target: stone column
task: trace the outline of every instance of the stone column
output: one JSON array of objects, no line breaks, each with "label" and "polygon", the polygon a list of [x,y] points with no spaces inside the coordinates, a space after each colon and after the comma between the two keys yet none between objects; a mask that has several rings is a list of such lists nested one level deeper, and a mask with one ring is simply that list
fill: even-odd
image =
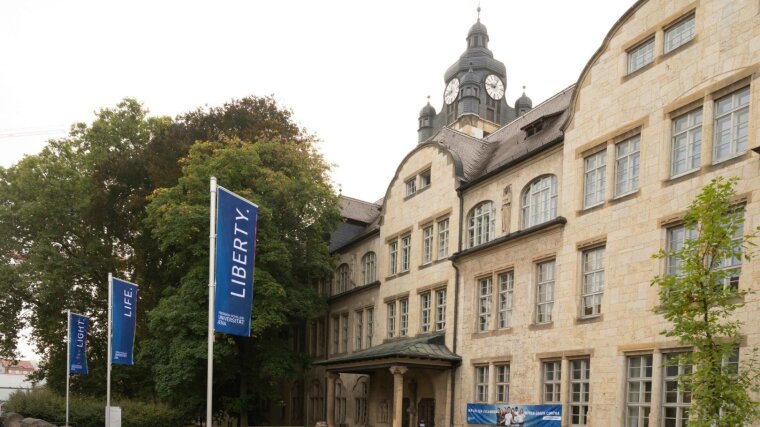
[{"label": "stone column", "polygon": [[394,378],[393,412],[393,416],[392,427],[402,427],[403,413],[403,376],[408,370],[408,368],[401,366],[392,366],[390,371]]},{"label": "stone column", "polygon": [[562,425],[570,425],[569,407],[570,383],[571,373],[569,359],[563,358],[560,365],[560,400],[562,407]]},{"label": "stone column", "polygon": [[653,353],[652,370],[652,391],[650,401],[650,405],[649,425],[655,426],[660,425],[661,421],[662,384],[663,370],[663,355],[659,349],[655,349]]},{"label": "stone column", "polygon": [[327,372],[327,377],[326,417],[327,427],[335,427],[335,385],[336,381],[339,377],[339,374],[331,372]]}]

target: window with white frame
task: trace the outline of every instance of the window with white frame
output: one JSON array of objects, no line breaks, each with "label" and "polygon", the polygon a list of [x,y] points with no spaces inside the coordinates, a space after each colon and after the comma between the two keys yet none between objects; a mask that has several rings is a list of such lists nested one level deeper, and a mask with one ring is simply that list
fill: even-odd
[{"label": "window with white frame", "polygon": [[584,208],[592,207],[604,202],[605,195],[606,173],[606,149],[584,158]]},{"label": "window with white frame", "polygon": [[557,217],[557,208],[558,190],[557,179],[555,175],[546,175],[535,180],[528,184],[523,192],[522,201],[523,228],[528,228],[548,221]]},{"label": "window with white frame", "polygon": [[411,196],[415,194],[416,192],[416,177],[411,179],[410,179],[405,182],[405,196]]},{"label": "window with white frame", "polygon": [[362,284],[366,285],[376,281],[376,257],[374,252],[369,252],[363,256],[362,261],[362,278],[363,276]]},{"label": "window with white frame", "polygon": [[475,366],[476,373],[475,378],[475,402],[488,402],[489,371],[489,366]]},{"label": "window with white frame", "polygon": [[496,402],[501,403],[507,403],[509,400],[510,364],[503,364],[501,365],[494,365],[496,377],[495,379],[496,383]]},{"label": "window with white frame", "polygon": [[513,305],[514,279],[514,271],[508,271],[497,275],[499,285],[498,328],[501,329],[511,327],[511,317]]},{"label": "window with white frame", "polygon": [[401,267],[400,271],[403,272],[409,271],[410,266],[411,254],[411,236],[407,235],[401,239]]},{"label": "window with white frame", "polygon": [[398,263],[398,241],[394,241],[389,243],[389,275],[394,275],[397,273]]},{"label": "window with white frame", "polygon": [[472,209],[468,218],[468,239],[469,247],[474,247],[487,242],[493,239],[495,230],[495,217],[493,204],[490,200],[479,204]]},{"label": "window with white frame", "polygon": [[364,333],[363,326],[363,317],[364,313],[361,309],[355,312],[355,323],[354,321],[355,329],[354,337],[355,339],[355,346],[354,350],[357,351],[362,349],[362,345]]},{"label": "window with white frame", "polygon": [[431,225],[423,228],[423,250],[422,263],[423,265],[428,264],[432,262],[433,252],[433,226]]},{"label": "window with white frame", "polygon": [[449,235],[449,218],[438,221],[438,260],[443,259],[448,257]]},{"label": "window with white frame", "polygon": [[429,169],[419,174],[420,186],[419,184],[420,189],[423,189],[431,185],[431,172]]},{"label": "window with white frame", "polygon": [[391,338],[395,337],[396,331],[396,301],[392,301],[387,303],[387,337]]},{"label": "window with white frame", "polygon": [[576,359],[570,361],[570,409],[571,426],[586,426],[588,422],[587,417],[589,407],[590,363],[590,359],[586,358],[584,359]]},{"label": "window with white frame", "polygon": [[431,331],[432,301],[432,296],[430,292],[427,292],[420,295],[420,305],[421,309],[420,326],[420,331],[424,333]]},{"label": "window with white frame", "polygon": [[628,64],[627,69],[629,74],[634,72],[653,62],[654,58],[654,47],[655,41],[654,37],[652,37],[629,50],[627,53]]},{"label": "window with white frame", "polygon": [[348,312],[341,315],[341,352],[348,352],[349,325],[349,317]]},{"label": "window with white frame", "polygon": [[605,259],[605,247],[597,247],[583,251],[582,256],[582,272],[583,276],[582,280],[583,284],[582,295],[582,317],[598,316],[601,312],[601,303],[604,290],[605,280],[604,257]]},{"label": "window with white frame", "polygon": [[478,314],[478,331],[481,332],[488,331],[490,327],[492,296],[492,277],[486,277],[479,279],[478,296],[478,307],[479,305]]},{"label": "window with white frame", "polygon": [[407,336],[408,332],[409,320],[409,303],[408,299],[400,299],[399,302],[399,327],[399,336],[403,337]]},{"label": "window with white frame", "polygon": [[741,254],[742,250],[743,235],[744,215],[743,206],[736,211],[738,216],[737,221],[733,226],[735,227],[733,235],[731,236],[733,249],[733,255],[724,257],[718,261],[718,268],[724,271],[723,284],[726,287],[738,288],[740,273],[741,275],[742,258]]},{"label": "window with white frame", "polygon": [[543,263],[537,264],[537,277],[536,300],[536,323],[540,324],[552,322],[552,316],[554,297],[555,267],[555,261],[551,260]]},{"label": "window with white frame", "polygon": [[560,396],[561,374],[561,361],[551,361],[543,363],[543,376],[542,380],[543,384],[542,403],[561,403]]},{"label": "window with white frame", "polygon": [[714,138],[713,163],[717,163],[739,155],[745,152],[747,148],[749,121],[749,109],[750,91],[748,86],[715,101],[714,112],[715,116],[714,123]]},{"label": "window with white frame", "polygon": [[664,53],[668,53],[693,39],[695,35],[695,14],[693,13],[675,24],[664,30]]},{"label": "window with white frame", "polygon": [[688,419],[688,413],[691,402],[691,392],[688,385],[679,380],[679,376],[690,374],[693,368],[684,357],[687,353],[671,353],[664,356],[662,383],[663,394],[662,409],[663,425],[677,427],[686,427]]},{"label": "window with white frame", "polygon": [[652,379],[652,375],[653,355],[639,355],[627,357],[626,394],[626,427],[647,427],[649,424],[649,416],[651,409]]},{"label": "window with white frame", "polygon": [[436,305],[435,309],[436,313],[435,326],[436,331],[440,331],[445,329],[446,323],[446,289],[439,289],[435,291],[436,301]]},{"label": "window with white frame", "polygon": [[366,321],[367,325],[366,326],[366,337],[365,341],[366,345],[366,348],[370,348],[372,345],[373,332],[374,320],[374,308],[367,308],[366,313],[367,318]]},{"label": "window with white frame", "polygon": [[338,267],[336,274],[336,293],[341,293],[347,291],[349,287],[349,268],[348,264],[343,264]]},{"label": "window with white frame", "polygon": [[703,116],[703,110],[700,108],[675,118],[672,123],[671,177],[679,176],[700,168],[701,158],[702,126]]},{"label": "window with white frame", "polygon": [[677,254],[683,247],[686,241],[697,237],[697,231],[682,225],[671,227],[667,229],[667,250],[669,254],[666,261],[667,274],[671,275],[680,276],[681,274],[681,262]]},{"label": "window with white frame", "polygon": [[640,136],[637,135],[615,145],[616,161],[615,166],[616,170],[615,189],[615,196],[619,196],[631,193],[637,190],[639,186],[640,152]]}]

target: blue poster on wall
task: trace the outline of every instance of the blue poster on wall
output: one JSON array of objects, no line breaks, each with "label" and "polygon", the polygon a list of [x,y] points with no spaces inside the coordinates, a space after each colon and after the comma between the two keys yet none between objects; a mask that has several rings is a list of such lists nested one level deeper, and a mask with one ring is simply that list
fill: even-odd
[{"label": "blue poster on wall", "polygon": [[467,423],[472,424],[496,426],[543,427],[561,427],[562,409],[562,405],[533,405],[511,404],[489,404],[467,403]]}]

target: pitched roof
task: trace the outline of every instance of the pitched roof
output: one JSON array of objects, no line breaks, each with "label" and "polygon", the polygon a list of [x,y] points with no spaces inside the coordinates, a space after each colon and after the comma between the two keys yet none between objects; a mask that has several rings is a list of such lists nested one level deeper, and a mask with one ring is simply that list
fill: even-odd
[{"label": "pitched roof", "polygon": [[341,214],[346,220],[338,225],[337,229],[330,235],[329,250],[333,252],[374,231],[377,227],[381,206],[380,205],[345,196],[341,196],[339,200],[341,210]]},{"label": "pitched roof", "polygon": [[367,224],[371,223],[379,214],[381,206],[377,204],[368,202],[345,196],[341,196],[339,201],[341,209],[341,215],[345,218],[361,222]]},{"label": "pitched roof", "polygon": [[476,176],[481,164],[489,151],[489,142],[481,139],[476,138],[446,127],[444,127],[428,141],[439,143],[458,156],[462,167],[462,177],[466,180],[470,180]]},{"label": "pitched roof", "polygon": [[357,352],[345,356],[341,356],[318,362],[314,362],[315,365],[325,365],[327,366],[335,364],[393,358],[408,358],[432,360],[445,361],[456,363],[461,362],[461,357],[453,353],[446,347],[443,334],[435,334],[426,336],[397,340],[388,342]]}]

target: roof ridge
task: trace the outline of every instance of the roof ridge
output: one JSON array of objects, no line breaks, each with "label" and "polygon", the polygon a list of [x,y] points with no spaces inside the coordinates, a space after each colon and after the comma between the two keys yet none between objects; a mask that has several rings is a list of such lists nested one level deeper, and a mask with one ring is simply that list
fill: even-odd
[{"label": "roof ridge", "polygon": [[380,207],[381,205],[356,198],[344,195],[341,194],[340,197],[347,199],[348,199],[362,203],[373,206]]},{"label": "roof ridge", "polygon": [[567,90],[573,89],[576,83],[572,83],[572,84],[561,90],[538,104],[523,115],[517,117],[492,133],[487,138],[491,138],[504,130],[514,123],[516,123],[519,119],[524,117],[534,111],[542,107],[549,102],[560,96],[566,94]]},{"label": "roof ridge", "polygon": [[482,138],[477,138],[472,136],[468,134],[449,127],[450,126],[446,125],[441,129],[444,130],[448,130],[455,133],[463,136],[470,139],[481,143],[484,145],[489,145],[491,141],[488,141]]}]

